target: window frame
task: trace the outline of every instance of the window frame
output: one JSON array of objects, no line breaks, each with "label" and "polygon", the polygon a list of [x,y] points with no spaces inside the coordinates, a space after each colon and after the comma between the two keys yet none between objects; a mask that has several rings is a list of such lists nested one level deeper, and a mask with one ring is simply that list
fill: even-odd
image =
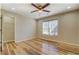
[{"label": "window frame", "polygon": [[[58,19],[54,19],[52,20],[47,20],[42,22],[42,35],[53,36],[58,36],[59,34],[59,21]],[[57,28],[57,32],[58,34],[56,35],[50,35],[50,31],[49,24],[50,21],[53,21],[56,20],[58,21],[57,24],[58,22]],[[43,22],[48,22],[48,34],[43,34]]]}]

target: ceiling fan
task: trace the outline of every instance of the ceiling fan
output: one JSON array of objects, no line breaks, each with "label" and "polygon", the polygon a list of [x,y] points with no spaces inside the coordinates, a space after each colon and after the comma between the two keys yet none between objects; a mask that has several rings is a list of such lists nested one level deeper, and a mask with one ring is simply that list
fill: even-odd
[{"label": "ceiling fan", "polygon": [[45,5],[37,4],[32,4],[34,3],[30,4],[36,8],[38,9],[30,12],[32,13],[37,12],[43,12],[41,11],[46,12],[51,12],[49,10],[45,10],[45,8],[49,5],[51,4],[47,3]]}]

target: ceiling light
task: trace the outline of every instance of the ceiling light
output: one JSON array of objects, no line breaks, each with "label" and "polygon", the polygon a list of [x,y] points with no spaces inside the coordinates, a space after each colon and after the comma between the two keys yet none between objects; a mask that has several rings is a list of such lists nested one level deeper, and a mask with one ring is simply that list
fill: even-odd
[{"label": "ceiling light", "polygon": [[69,7],[71,6],[67,7],[69,9],[72,7]]},{"label": "ceiling light", "polygon": [[40,13],[43,11],[41,10],[37,11]]},{"label": "ceiling light", "polygon": [[15,10],[15,8],[12,8],[12,10]]}]

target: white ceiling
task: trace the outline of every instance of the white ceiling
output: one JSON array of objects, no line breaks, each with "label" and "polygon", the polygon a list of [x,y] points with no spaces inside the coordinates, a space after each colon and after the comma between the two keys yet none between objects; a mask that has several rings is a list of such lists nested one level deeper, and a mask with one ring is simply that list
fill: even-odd
[{"label": "white ceiling", "polygon": [[[63,12],[72,10],[77,9],[79,9],[79,4],[57,4],[53,3],[55,4],[50,4],[49,6],[44,9],[52,11],[49,13],[44,12],[40,13],[39,12],[31,13],[31,11],[36,10],[36,8],[30,4],[26,4],[14,3],[15,4],[9,3],[11,4],[8,3],[6,4],[2,4],[2,8],[8,11],[12,12],[26,16],[36,19],[48,16],[52,15]],[[68,8],[69,7],[71,8]]]}]

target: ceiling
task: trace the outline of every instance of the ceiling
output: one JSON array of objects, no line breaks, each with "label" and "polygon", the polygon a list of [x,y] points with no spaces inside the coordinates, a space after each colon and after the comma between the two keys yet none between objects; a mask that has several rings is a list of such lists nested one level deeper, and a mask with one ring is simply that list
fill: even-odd
[{"label": "ceiling", "polygon": [[[50,4],[49,6],[44,9],[52,11],[50,13],[44,12],[40,12],[42,13],[37,12],[31,13],[31,11],[36,10],[36,8],[30,4],[27,4],[23,3],[25,4],[21,3],[8,3],[6,4],[2,4],[2,8],[5,10],[19,14],[30,17],[34,19],[38,19],[44,17],[52,15],[59,13],[73,10],[78,9],[79,9],[79,4],[66,4],[68,3],[64,4],[59,4],[53,3],[55,4]],[[45,5],[43,4],[42,4],[40,5]]]}]

